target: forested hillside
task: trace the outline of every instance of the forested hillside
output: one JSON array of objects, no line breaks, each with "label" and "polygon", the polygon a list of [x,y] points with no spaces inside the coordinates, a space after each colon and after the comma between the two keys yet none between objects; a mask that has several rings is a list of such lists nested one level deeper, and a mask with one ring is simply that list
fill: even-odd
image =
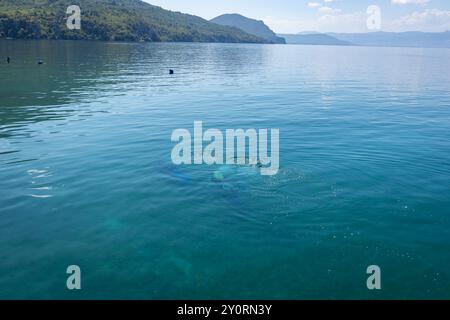
[{"label": "forested hillside", "polygon": [[[198,42],[238,42],[263,43],[267,41],[236,28],[214,24],[199,17],[166,10],[138,0],[0,0],[0,38],[39,39],[75,39],[115,41],[175,41]],[[67,15],[66,10],[69,5],[78,5],[81,9],[81,30],[69,30],[66,26]]]}]

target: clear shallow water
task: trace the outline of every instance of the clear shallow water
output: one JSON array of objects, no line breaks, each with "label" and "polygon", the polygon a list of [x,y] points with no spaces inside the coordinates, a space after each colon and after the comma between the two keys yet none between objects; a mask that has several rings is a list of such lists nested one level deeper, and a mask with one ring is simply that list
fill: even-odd
[{"label": "clear shallow water", "polygon": [[[380,298],[450,298],[450,73],[450,50],[430,49],[208,44],[135,44],[68,42],[35,42],[1,41],[0,46],[0,268],[0,298],[287,298],[291,299]],[[280,173],[274,177],[261,177],[251,168],[192,166],[170,167],[171,133],[176,128],[192,128],[194,120],[202,120],[205,128],[281,128]],[[382,292],[369,292],[366,288],[366,267],[374,263],[382,267]],[[72,293],[65,289],[67,265],[78,264],[82,270],[82,291]],[[226,177],[224,182],[213,180],[217,169]],[[11,56],[13,62],[8,66],[2,57]],[[45,65],[37,66],[36,59],[44,59]],[[168,68],[175,69],[176,75],[168,76]]]}]

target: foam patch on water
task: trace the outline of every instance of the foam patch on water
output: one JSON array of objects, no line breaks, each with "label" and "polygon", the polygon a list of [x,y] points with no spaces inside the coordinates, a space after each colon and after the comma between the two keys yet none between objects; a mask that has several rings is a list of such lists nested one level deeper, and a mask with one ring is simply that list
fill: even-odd
[{"label": "foam patch on water", "polygon": [[28,196],[35,198],[45,199],[46,198],[51,198],[54,196],[52,195],[39,195],[29,194]]}]

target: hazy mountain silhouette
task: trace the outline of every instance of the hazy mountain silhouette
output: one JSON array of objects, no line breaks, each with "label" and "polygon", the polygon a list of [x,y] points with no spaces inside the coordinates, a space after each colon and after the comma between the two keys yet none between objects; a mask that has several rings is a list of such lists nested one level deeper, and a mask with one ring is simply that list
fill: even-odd
[{"label": "hazy mountain silhouette", "polygon": [[238,28],[248,33],[264,39],[272,43],[283,44],[285,43],[285,39],[276,35],[263,21],[251,19],[238,14],[225,14],[215,18],[209,21],[224,26],[230,26]]},{"label": "hazy mountain silhouette", "polygon": [[317,45],[351,45],[351,43],[336,38],[326,34],[314,33],[303,33],[299,34],[280,34],[286,41],[286,43],[291,44]]},{"label": "hazy mountain silhouette", "polygon": [[354,33],[329,33],[328,35],[332,36],[341,40],[349,42],[355,45],[368,46],[409,47],[425,47],[450,48],[450,32],[432,33],[412,31],[414,32],[402,32],[398,33],[390,32]]},{"label": "hazy mountain silhouette", "polygon": [[312,32],[302,32],[298,34],[282,34],[288,44],[302,44],[325,45],[344,45],[390,47],[425,47],[446,48],[450,48],[450,31],[438,33],[431,33],[414,31],[412,32],[402,32],[398,33],[392,32],[349,33],[320,33]]}]

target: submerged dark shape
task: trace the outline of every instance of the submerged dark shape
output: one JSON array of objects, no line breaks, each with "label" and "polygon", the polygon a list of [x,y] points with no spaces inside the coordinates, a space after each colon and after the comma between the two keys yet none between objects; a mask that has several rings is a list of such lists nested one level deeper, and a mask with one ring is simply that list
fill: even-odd
[{"label": "submerged dark shape", "polygon": [[245,183],[239,175],[237,170],[240,166],[232,165],[225,165],[218,168],[213,174],[209,190],[213,191],[217,195],[221,198],[225,199],[228,204],[235,212],[239,212],[240,214],[244,214],[247,212],[247,208],[245,200],[245,195],[248,194],[248,188]]},{"label": "submerged dark shape", "polygon": [[181,170],[178,166],[172,165],[166,165],[162,167],[161,172],[166,175],[177,180],[178,181],[185,183],[191,183],[193,180],[191,176]]},{"label": "submerged dark shape", "polygon": [[6,60],[9,65],[10,62],[10,57],[8,56]]}]

